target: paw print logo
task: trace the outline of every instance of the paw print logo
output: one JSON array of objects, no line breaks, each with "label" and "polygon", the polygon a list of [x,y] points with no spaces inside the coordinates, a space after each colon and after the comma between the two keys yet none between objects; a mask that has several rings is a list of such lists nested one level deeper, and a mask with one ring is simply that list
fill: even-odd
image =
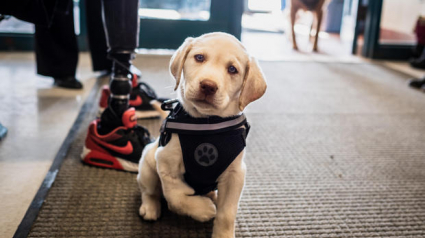
[{"label": "paw print logo", "polygon": [[204,144],[200,144],[195,150],[195,159],[201,166],[205,166],[205,167],[213,165],[217,160],[218,158],[218,153],[217,149],[214,145],[207,143],[202,143]]}]

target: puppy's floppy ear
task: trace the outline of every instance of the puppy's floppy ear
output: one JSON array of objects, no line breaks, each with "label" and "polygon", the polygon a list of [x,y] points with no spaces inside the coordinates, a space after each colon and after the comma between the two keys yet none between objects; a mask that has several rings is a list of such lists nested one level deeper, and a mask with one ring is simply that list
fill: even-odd
[{"label": "puppy's floppy ear", "polygon": [[176,90],[180,82],[180,80],[184,63],[189,52],[191,48],[194,38],[190,37],[187,37],[184,42],[177,50],[173,55],[170,61],[170,71],[172,75],[175,79],[176,81],[176,85],[174,89],[175,90]]},{"label": "puppy's floppy ear", "polygon": [[239,99],[239,107],[241,111],[250,103],[258,99],[265,93],[267,86],[266,82],[265,77],[255,58],[251,57],[250,56],[250,60],[247,66],[245,75]]}]

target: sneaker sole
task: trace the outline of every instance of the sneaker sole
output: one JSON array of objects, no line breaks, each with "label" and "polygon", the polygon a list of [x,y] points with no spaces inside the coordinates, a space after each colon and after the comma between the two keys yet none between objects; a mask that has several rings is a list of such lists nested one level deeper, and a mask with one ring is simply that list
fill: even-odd
[{"label": "sneaker sole", "polygon": [[[136,110],[136,115],[137,119],[142,119],[159,118],[161,115],[161,113],[155,110],[145,111],[140,111]],[[98,111],[97,118],[100,118],[101,115],[105,109],[100,107]]]},{"label": "sneaker sole", "polygon": [[130,162],[121,158],[112,156],[113,155],[103,153],[98,151],[88,149],[85,145],[83,151],[81,155],[81,158],[83,162],[94,166],[107,168],[127,171],[132,172],[138,172],[138,168],[140,166],[136,163]]}]

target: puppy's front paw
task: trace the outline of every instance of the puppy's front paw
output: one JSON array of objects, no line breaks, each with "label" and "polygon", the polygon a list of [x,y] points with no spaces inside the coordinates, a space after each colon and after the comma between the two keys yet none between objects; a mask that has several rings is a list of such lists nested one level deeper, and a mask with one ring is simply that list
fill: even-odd
[{"label": "puppy's front paw", "polygon": [[215,217],[216,213],[216,207],[210,198],[199,196],[192,196],[189,198],[192,198],[190,202],[191,206],[190,209],[189,214],[192,218],[201,222],[205,222],[210,220]]},{"label": "puppy's front paw", "polygon": [[205,196],[210,198],[217,207],[217,191],[212,191],[207,194]]},{"label": "puppy's front paw", "polygon": [[149,220],[154,221],[158,219],[160,215],[161,211],[161,208],[159,202],[158,204],[154,203],[150,204],[143,203],[140,208],[139,211],[139,215],[145,220]]},{"label": "puppy's front paw", "polygon": [[235,238],[235,236],[233,232],[213,232],[212,237],[213,238]]}]

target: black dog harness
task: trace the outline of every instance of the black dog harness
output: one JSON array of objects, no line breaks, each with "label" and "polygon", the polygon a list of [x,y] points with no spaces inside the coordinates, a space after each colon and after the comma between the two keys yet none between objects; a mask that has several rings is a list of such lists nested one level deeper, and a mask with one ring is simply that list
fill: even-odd
[{"label": "black dog harness", "polygon": [[164,146],[170,141],[172,132],[178,134],[182,151],[185,170],[184,179],[195,191],[195,195],[202,195],[217,189],[217,179],[226,169],[240,153],[246,145],[245,141],[250,128],[244,113],[233,117],[223,118],[217,116],[213,116],[206,118],[193,118],[185,111],[179,102],[173,109],[171,105],[179,101],[175,99],[164,102],[161,107],[164,110],[170,110],[169,116],[165,119],[160,132],[159,146]]}]

